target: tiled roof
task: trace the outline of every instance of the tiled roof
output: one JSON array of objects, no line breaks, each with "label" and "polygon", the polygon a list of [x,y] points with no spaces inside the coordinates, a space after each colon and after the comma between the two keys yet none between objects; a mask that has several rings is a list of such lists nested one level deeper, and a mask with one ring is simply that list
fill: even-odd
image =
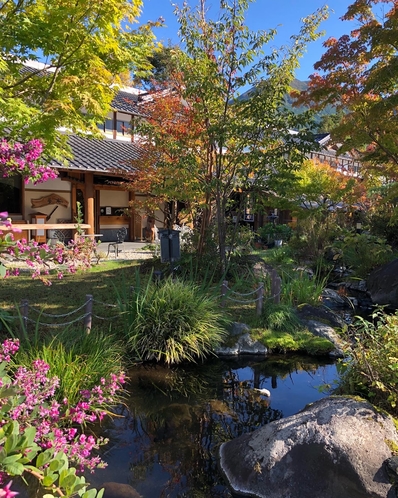
[{"label": "tiled roof", "polygon": [[119,90],[112,101],[111,106],[113,110],[118,111],[129,113],[138,113],[137,104],[137,95],[132,94],[132,93]]},{"label": "tiled roof", "polygon": [[[132,172],[134,169],[130,162],[133,159],[139,159],[140,155],[140,150],[138,146],[131,142],[106,139],[94,139],[71,135],[68,142],[72,149],[73,157],[69,162],[67,169],[72,170],[78,170],[82,172],[113,173],[117,170],[125,172]],[[61,162],[53,161],[52,166],[60,168],[66,168]]]}]

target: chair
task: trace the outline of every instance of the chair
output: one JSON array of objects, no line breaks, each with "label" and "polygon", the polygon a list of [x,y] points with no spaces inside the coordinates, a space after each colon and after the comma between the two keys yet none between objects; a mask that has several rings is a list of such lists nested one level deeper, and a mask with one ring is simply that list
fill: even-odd
[{"label": "chair", "polygon": [[119,252],[121,252],[121,248],[120,250],[119,248],[124,242],[127,235],[127,229],[124,227],[117,231],[116,238],[117,240],[108,244],[108,249],[107,256],[109,255],[110,249],[112,246],[114,249],[115,253],[115,257],[118,257]]}]

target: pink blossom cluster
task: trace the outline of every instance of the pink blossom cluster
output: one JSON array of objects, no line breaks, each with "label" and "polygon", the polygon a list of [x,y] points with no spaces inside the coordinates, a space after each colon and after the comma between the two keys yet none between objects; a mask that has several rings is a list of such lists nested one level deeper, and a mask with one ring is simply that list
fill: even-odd
[{"label": "pink blossom cluster", "polygon": [[[11,229],[12,232],[21,232],[23,231],[19,228],[15,226],[12,226],[12,223],[10,218],[8,218],[8,212],[4,211],[5,212],[0,212],[0,224],[1,224]],[[0,230],[0,236],[4,232]]]},{"label": "pink blossom cluster", "polygon": [[[21,435],[27,427],[32,426],[36,428],[35,442],[43,449],[52,448],[57,452],[62,451],[67,455],[70,462],[76,465],[81,472],[86,468],[92,471],[98,467],[104,467],[105,463],[97,456],[91,456],[93,450],[106,443],[104,439],[86,435],[77,429],[77,423],[81,428],[83,423],[101,420],[107,412],[107,406],[117,404],[116,395],[125,381],[124,373],[117,375],[112,375],[110,379],[101,379],[101,384],[89,390],[82,391],[82,400],[75,406],[70,407],[67,398],[62,405],[55,400],[54,396],[60,380],[56,377],[48,377],[50,366],[42,360],[38,359],[32,362],[31,369],[20,366],[14,373],[11,380],[4,376],[0,386],[14,389],[14,399],[19,401],[13,404],[3,416],[0,427],[12,420],[16,420],[19,424]],[[18,340],[7,339],[0,346],[0,357],[3,361],[10,362],[10,356],[18,350],[19,344]],[[0,406],[5,407],[9,402],[9,398],[2,398],[0,402]]]},{"label": "pink blossom cluster", "polygon": [[[45,285],[52,285],[48,277],[51,268],[49,262],[62,267],[57,269],[57,278],[62,279],[65,272],[70,273],[74,273],[79,269],[85,270],[91,268],[91,257],[96,248],[96,241],[87,237],[79,237],[75,240],[71,241],[66,245],[60,243],[53,246],[46,244],[40,244],[35,241],[28,242],[24,239],[17,241],[12,245],[7,248],[7,252],[12,256],[20,260],[25,262],[32,271],[32,278],[42,280]],[[19,276],[19,269],[12,269],[6,271],[6,277]]]},{"label": "pink blossom cluster", "polygon": [[[11,360],[11,355],[14,355],[19,349],[19,340],[17,339],[6,339],[2,344],[0,348],[0,362],[10,362]],[[0,381],[1,383],[1,378]]]},{"label": "pink blossom cluster", "polygon": [[35,184],[44,182],[48,180],[57,178],[58,174],[53,168],[43,164],[41,157],[43,150],[43,145],[41,141],[37,139],[33,139],[26,143],[14,142],[10,142],[5,139],[0,139],[0,173],[3,177],[7,177],[18,174],[24,177],[25,183],[31,181]]}]

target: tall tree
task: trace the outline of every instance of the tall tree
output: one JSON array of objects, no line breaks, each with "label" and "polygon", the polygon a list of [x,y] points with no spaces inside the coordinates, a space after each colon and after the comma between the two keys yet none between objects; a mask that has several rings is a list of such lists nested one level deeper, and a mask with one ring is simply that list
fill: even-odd
[{"label": "tall tree", "polygon": [[333,140],[343,143],[342,152],[355,149],[360,152],[362,160],[378,173],[393,179],[397,179],[398,151],[398,123],[396,118],[398,107],[398,54],[397,50],[398,28],[398,2],[387,0],[356,0],[349,7],[342,20],[356,21],[356,27],[349,35],[345,35],[338,39],[330,38],[324,44],[326,51],[314,68],[322,72],[311,75],[308,90],[301,94],[299,102],[308,104],[317,109],[321,109],[330,104],[342,113],[340,122],[332,131]]},{"label": "tall tree", "polygon": [[[220,0],[218,18],[209,18],[204,0],[192,10],[186,3],[175,11],[180,25],[181,42],[184,49],[173,53],[173,76],[169,85],[182,104],[181,113],[165,124],[159,137],[159,128],[145,127],[147,142],[155,143],[166,135],[177,137],[169,142],[176,152],[172,161],[173,177],[187,180],[198,189],[192,198],[201,207],[201,234],[199,250],[204,251],[207,230],[214,220],[216,226],[221,267],[225,268],[227,263],[226,244],[226,212],[231,193],[235,190],[249,191],[255,182],[269,187],[276,178],[280,184],[289,179],[302,160],[309,141],[302,140],[308,124],[308,117],[297,116],[285,108],[284,98],[307,43],[317,37],[316,30],[321,20],[327,16],[327,10],[323,9],[305,19],[299,35],[293,36],[291,46],[264,55],[263,50],[275,35],[275,30],[252,33],[245,24],[245,15],[251,1],[247,0]],[[181,123],[180,117],[189,114],[190,133],[177,136],[173,127]],[[184,184],[180,182],[180,195],[184,196]],[[242,96],[248,87],[253,87],[248,96]],[[163,163],[159,157],[157,172]],[[292,136],[291,128],[299,132]],[[166,154],[172,157],[170,148]]]},{"label": "tall tree", "polygon": [[[0,0],[0,135],[6,138],[26,142],[32,138],[43,140],[47,155],[61,157],[65,154],[65,137],[58,132],[59,127],[78,133],[90,131],[97,133],[96,123],[102,121],[108,110],[115,89],[111,85],[118,81],[117,75],[127,69],[136,72],[148,66],[147,60],[152,44],[152,35],[148,24],[137,30],[128,27],[135,22],[140,12],[141,0],[34,0]],[[23,65],[29,60],[38,62],[35,67]]]}]

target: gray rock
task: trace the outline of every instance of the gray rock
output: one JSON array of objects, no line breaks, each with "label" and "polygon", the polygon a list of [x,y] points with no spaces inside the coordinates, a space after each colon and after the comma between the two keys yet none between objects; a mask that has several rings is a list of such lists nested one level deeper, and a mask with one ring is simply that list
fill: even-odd
[{"label": "gray rock", "polygon": [[340,295],[339,293],[334,290],[330,288],[325,288],[322,292],[322,301],[328,306],[333,309],[333,308],[344,307],[350,306],[350,303],[345,296]]},{"label": "gray rock", "polygon": [[235,345],[231,347],[224,346],[217,349],[216,354],[220,356],[226,356],[251,355],[266,355],[268,351],[266,347],[258,341],[254,341],[248,332],[239,337]]},{"label": "gray rock", "polygon": [[349,281],[345,283],[346,288],[353,291],[362,292],[366,292],[367,290],[367,285],[365,280],[359,280],[355,281]]},{"label": "gray rock", "polygon": [[329,397],[316,402],[308,406],[296,415],[272,422],[260,429],[223,444],[220,449],[220,465],[230,486],[236,494],[259,498],[385,498],[394,494],[382,463],[391,456],[389,441],[393,445],[398,443],[398,436],[392,419],[378,411],[368,402],[347,397]]},{"label": "gray rock", "polygon": [[105,490],[103,497],[106,498],[142,498],[141,496],[132,486],[125,484],[114,482],[105,482],[102,486]]},{"label": "gray rock", "polygon": [[236,322],[233,322],[231,328],[230,332],[230,336],[239,336],[243,334],[247,333],[251,330],[250,329],[245,323]]},{"label": "gray rock", "polygon": [[307,321],[302,321],[306,326],[310,332],[317,336],[322,337],[330,341],[334,346],[335,350],[330,353],[331,356],[340,358],[344,357],[342,342],[339,336],[336,332],[335,329],[328,325],[314,320],[305,320]]},{"label": "gray rock", "polygon": [[324,306],[313,306],[307,304],[300,307],[297,311],[297,315],[302,321],[311,320],[318,321],[330,325],[331,327],[335,327],[339,328],[343,327],[345,323],[341,315],[335,312]]},{"label": "gray rock", "polygon": [[379,267],[370,274],[367,280],[367,286],[368,292],[374,304],[382,305],[386,305],[391,309],[398,309],[398,259],[395,260]]}]

